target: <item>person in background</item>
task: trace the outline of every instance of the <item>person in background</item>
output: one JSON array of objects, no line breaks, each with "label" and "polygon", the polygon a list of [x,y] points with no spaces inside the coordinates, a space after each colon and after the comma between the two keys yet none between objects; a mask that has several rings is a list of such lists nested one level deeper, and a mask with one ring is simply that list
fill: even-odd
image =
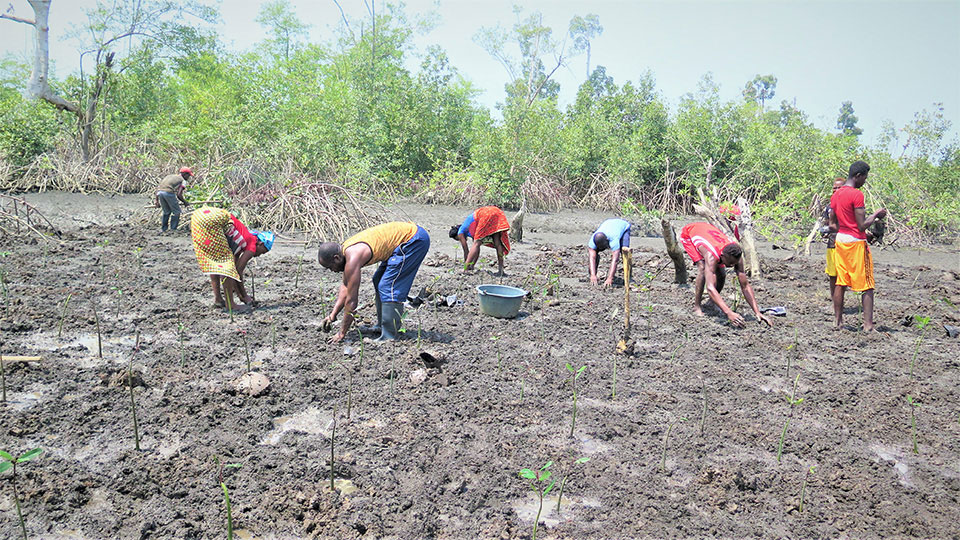
[{"label": "person in background", "polygon": [[611,218],[604,221],[591,237],[587,244],[588,252],[588,269],[591,283],[596,286],[598,282],[599,253],[610,248],[612,256],[607,278],[603,283],[603,287],[611,286],[618,266],[621,253],[621,247],[630,247],[630,222],[617,218]]},{"label": "person in background", "polygon": [[[826,250],[826,263],[825,272],[828,276],[830,287],[830,296],[831,301],[835,293],[837,275],[835,263],[835,251],[836,231],[831,232],[829,224],[832,211],[829,202],[823,210],[821,221],[824,225],[820,229],[821,234],[826,240],[827,245]],[[836,178],[833,184],[833,194],[845,183],[845,178]]]},{"label": "person in background", "polygon": [[[459,227],[455,225],[451,227],[449,234],[450,238],[458,240],[463,248],[465,265],[463,270],[471,270],[479,258],[480,248],[483,245],[494,248],[497,252],[498,268],[497,276],[504,276],[504,258],[510,251],[509,235],[510,225],[503,211],[495,206],[485,206],[478,209],[467,217]],[[468,251],[467,238],[473,238],[474,242]]]},{"label": "person in background", "polygon": [[341,245],[334,242],[324,242],[318,248],[318,261],[324,268],[343,273],[343,281],[331,313],[322,321],[323,327],[331,326],[342,310],[344,315],[340,330],[329,342],[334,343],[342,341],[349,331],[354,321],[354,312],[357,308],[361,271],[364,266],[380,263],[373,277],[378,327],[373,328],[380,331],[379,341],[396,339],[402,325],[403,307],[416,275],[429,249],[430,239],[425,229],[413,223],[391,222],[366,229],[353,236]]},{"label": "person in background", "polygon": [[728,237],[716,227],[703,221],[686,225],[681,231],[680,238],[682,245],[698,269],[696,281],[694,314],[703,316],[701,304],[705,287],[711,300],[728,318],[733,325],[741,328],[745,327],[744,318],[728,307],[720,294],[725,282],[725,267],[733,267],[737,275],[744,298],[759,321],[772,326],[771,320],[760,312],[755,297],[754,292],[748,281],[744,268],[741,246],[735,242],[730,241]]},{"label": "person in background", "polygon": [[178,173],[165,176],[158,185],[155,197],[155,207],[162,208],[161,229],[161,234],[165,234],[168,229],[168,220],[170,231],[177,231],[181,213],[180,202],[186,206],[190,204],[183,196],[187,180],[193,177],[192,170],[188,167],[182,167]]},{"label": "person in background", "polygon": [[[246,293],[242,279],[245,268],[251,259],[268,252],[273,246],[275,239],[274,233],[251,231],[231,213],[222,209],[204,206],[196,210],[191,217],[191,232],[196,258],[202,272],[210,276],[214,299],[214,307],[222,308],[226,305],[221,294],[220,281],[224,281],[224,292],[231,308],[236,311],[248,311],[254,305],[254,298]],[[246,306],[238,309],[234,299],[234,292]]]},{"label": "person in background", "polygon": [[857,161],[850,165],[846,182],[831,196],[830,231],[836,233],[835,248],[836,285],[834,289],[833,302],[836,329],[842,328],[842,320],[845,290],[847,286],[854,291],[862,293],[863,328],[865,332],[873,331],[875,327],[873,317],[875,284],[874,280],[872,256],[867,241],[867,230],[878,220],[882,220],[887,214],[886,209],[881,208],[868,217],[865,213],[864,195],[860,189],[866,182],[870,168],[865,161]]}]

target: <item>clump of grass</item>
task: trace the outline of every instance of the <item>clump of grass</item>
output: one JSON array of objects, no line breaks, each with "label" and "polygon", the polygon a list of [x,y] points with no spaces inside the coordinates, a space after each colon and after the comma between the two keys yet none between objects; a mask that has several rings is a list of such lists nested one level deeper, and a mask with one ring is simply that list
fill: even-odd
[{"label": "clump of grass", "polygon": [[587,366],[584,365],[576,369],[567,362],[566,368],[570,375],[570,379],[572,390],[572,415],[570,437],[574,437],[574,433],[577,410],[577,399],[578,395],[577,390],[576,383],[579,377],[585,370]]},{"label": "clump of grass", "polygon": [[27,540],[27,534],[20,504],[16,480],[16,465],[20,463],[24,463],[33,459],[40,455],[44,451],[40,448],[34,448],[15,458],[14,456],[9,453],[4,451],[0,451],[0,474],[11,468],[12,470],[11,484],[12,483],[15,505],[23,539]]},{"label": "clump of grass", "polygon": [[[564,491],[565,485],[567,481],[571,474],[567,474],[562,480],[558,496],[557,506],[556,510],[558,514],[560,513],[562,498]],[[574,461],[574,465],[582,464],[587,462],[591,459],[588,457],[582,457]]]},{"label": "clump of grass", "polygon": [[673,422],[668,424],[668,428],[665,434],[663,442],[663,447],[661,461],[660,466],[661,472],[666,472],[666,462],[668,447],[668,443],[669,437],[675,425],[679,422],[681,423],[687,420],[685,417],[681,417],[677,422]]},{"label": "clump of grass", "polygon": [[536,540],[536,537],[539,521],[543,506],[543,501],[554,487],[555,479],[551,480],[552,474],[548,469],[554,462],[549,461],[538,470],[523,469],[519,472],[519,476],[529,481],[529,487],[539,497],[539,505],[537,515],[535,519],[532,536],[532,540]]},{"label": "clump of grass", "polygon": [[924,336],[925,331],[930,322],[930,317],[926,316],[914,315],[914,319],[920,331],[920,334],[916,342],[914,353],[911,360],[909,376],[913,376],[915,362]]},{"label": "clump of grass", "polygon": [[804,400],[804,398],[796,399],[796,392],[800,374],[798,373],[794,383],[792,395],[786,398],[790,406],[790,411],[784,425],[778,445],[777,458],[777,462],[780,463],[784,441],[789,424],[791,418],[794,410],[794,406],[801,404]]},{"label": "clump of grass", "polygon": [[58,328],[58,339],[62,338],[62,334],[63,326],[65,318],[71,297],[72,297],[72,293],[68,293],[62,309],[61,317]]},{"label": "clump of grass", "polygon": [[802,483],[799,501],[798,510],[799,512],[803,512],[803,510],[805,499],[805,492],[808,481],[810,475],[815,472],[817,466],[812,464],[807,470]]},{"label": "clump of grass", "polygon": [[908,394],[906,398],[910,409],[911,432],[912,444],[912,452],[919,455],[919,451],[917,439],[917,432],[915,416],[915,410],[920,407],[920,402]]}]

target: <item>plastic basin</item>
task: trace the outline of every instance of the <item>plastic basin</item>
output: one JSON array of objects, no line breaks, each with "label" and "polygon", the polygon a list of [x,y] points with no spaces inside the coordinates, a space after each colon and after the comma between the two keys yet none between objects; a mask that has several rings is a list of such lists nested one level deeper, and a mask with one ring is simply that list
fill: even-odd
[{"label": "plastic basin", "polygon": [[477,286],[477,290],[482,313],[498,318],[512,318],[516,317],[522,304],[523,299],[527,292],[522,289],[508,286],[490,284]]}]

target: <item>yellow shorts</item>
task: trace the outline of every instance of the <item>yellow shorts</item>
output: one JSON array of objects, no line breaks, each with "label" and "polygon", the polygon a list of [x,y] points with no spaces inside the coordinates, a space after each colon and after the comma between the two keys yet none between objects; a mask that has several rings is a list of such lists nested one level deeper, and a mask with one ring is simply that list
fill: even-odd
[{"label": "yellow shorts", "polygon": [[837,273],[835,261],[835,248],[827,248],[826,253],[826,263],[825,272],[828,276],[835,277],[837,276]]},{"label": "yellow shorts", "polygon": [[872,255],[866,242],[862,241],[846,243],[837,241],[835,251],[835,264],[837,275],[836,285],[849,286],[852,291],[860,292],[874,289],[875,285],[873,272]]}]

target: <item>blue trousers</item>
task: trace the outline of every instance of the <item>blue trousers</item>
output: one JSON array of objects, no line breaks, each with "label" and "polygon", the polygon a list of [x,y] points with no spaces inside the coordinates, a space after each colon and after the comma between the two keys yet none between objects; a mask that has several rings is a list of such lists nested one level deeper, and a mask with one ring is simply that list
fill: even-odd
[{"label": "blue trousers", "polygon": [[373,277],[373,283],[381,302],[405,302],[407,298],[417,272],[429,249],[430,243],[429,235],[423,228],[418,226],[417,232],[409,241],[397,247],[389,259],[381,263]]}]

